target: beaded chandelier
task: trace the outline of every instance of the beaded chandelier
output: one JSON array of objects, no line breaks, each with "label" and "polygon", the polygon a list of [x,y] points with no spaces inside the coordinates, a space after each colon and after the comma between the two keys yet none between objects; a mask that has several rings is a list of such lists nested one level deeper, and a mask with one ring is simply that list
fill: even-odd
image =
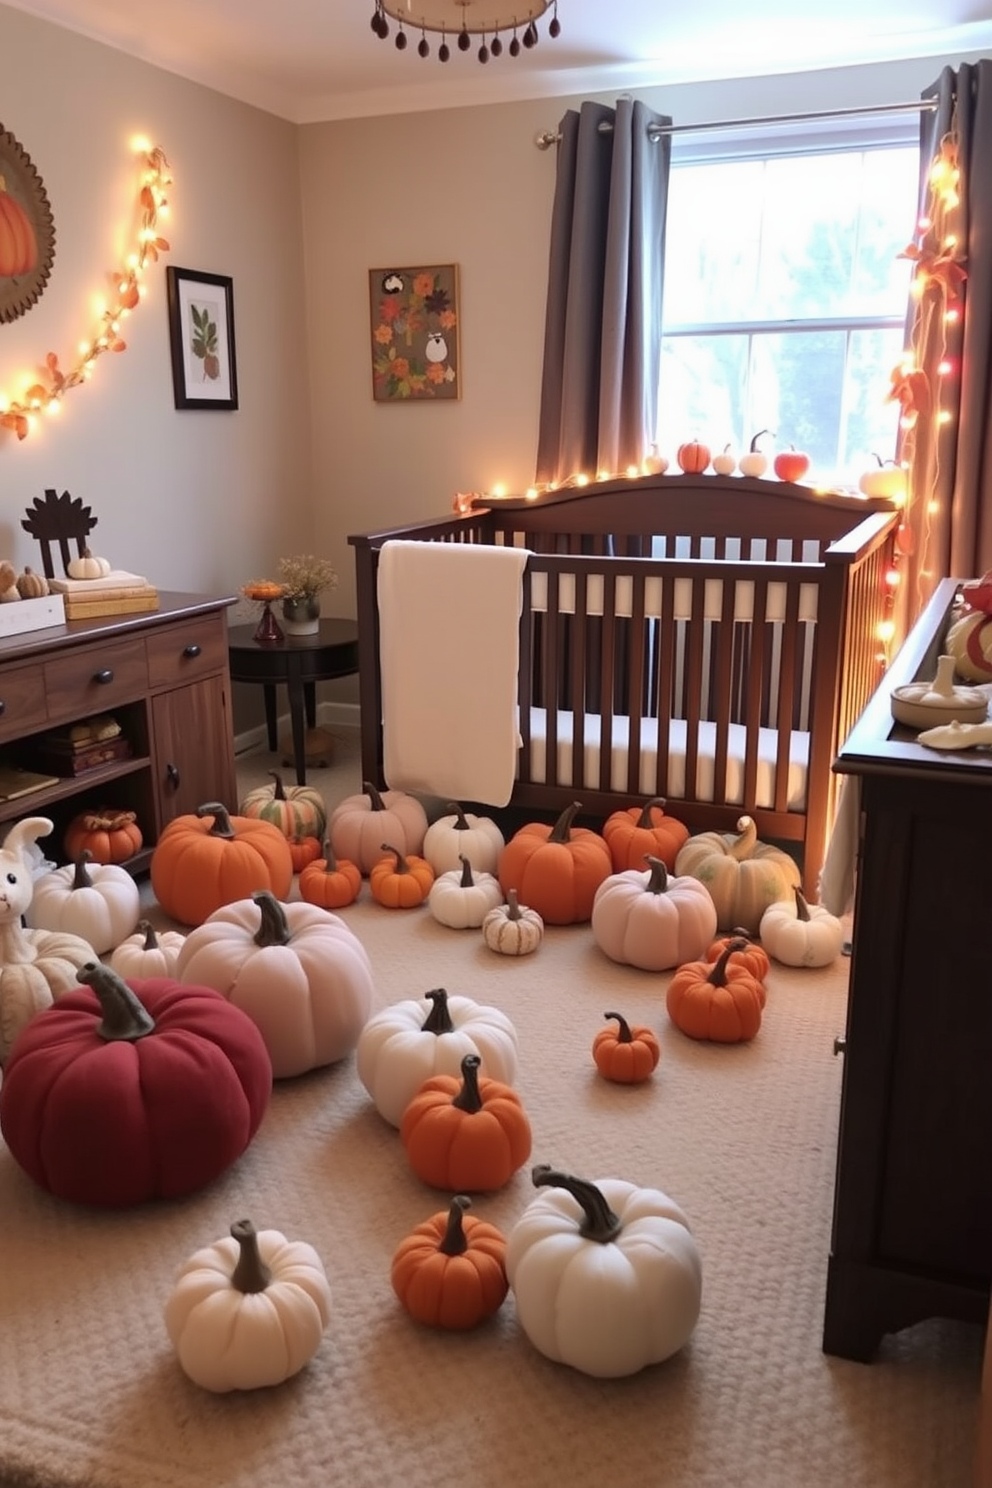
[{"label": "beaded chandelier", "polygon": [[536,21],[550,9],[553,13],[548,28],[549,37],[555,38],[561,33],[555,0],[479,0],[376,0],[370,28],[382,40],[388,39],[391,31],[388,16],[399,24],[394,43],[398,50],[405,50],[408,42],[407,30],[421,33],[416,50],[421,59],[432,55],[427,33],[437,33],[442,38],[437,50],[438,60],[446,63],[452,54],[447,39],[454,36],[457,49],[466,53],[471,48],[473,36],[481,38],[476,57],[481,64],[500,57],[504,50],[503,35],[511,36],[505,48],[511,57],[519,56],[522,48],[532,49],[540,39]]}]

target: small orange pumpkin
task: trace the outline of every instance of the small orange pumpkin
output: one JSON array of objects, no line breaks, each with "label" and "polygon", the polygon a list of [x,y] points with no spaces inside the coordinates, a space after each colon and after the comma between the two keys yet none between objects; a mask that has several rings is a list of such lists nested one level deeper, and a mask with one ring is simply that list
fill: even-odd
[{"label": "small orange pumpkin", "polygon": [[592,1049],[594,1061],[599,1072],[608,1080],[623,1083],[641,1083],[649,1078],[658,1064],[661,1054],[660,1042],[652,1029],[643,1025],[630,1025],[621,1013],[605,1012],[604,1018],[614,1021],[616,1025],[601,1029],[594,1038]]},{"label": "small orange pumpkin", "polygon": [[290,857],[294,873],[299,874],[306,866],[319,858],[321,851],[321,844],[318,838],[313,836],[306,836],[296,839],[287,839],[290,851]]},{"label": "small orange pumpkin", "polygon": [[322,851],[323,855],[306,865],[299,874],[298,884],[300,895],[305,901],[332,911],[347,906],[358,898],[362,883],[362,874],[357,865],[347,859],[335,857],[329,838],[324,840]]},{"label": "small orange pumpkin", "polygon": [[693,440],[679,445],[677,452],[677,463],[682,471],[689,474],[698,474],[705,471],[710,462],[711,456],[711,449],[699,440]]},{"label": "small orange pumpkin", "polygon": [[93,861],[104,865],[123,863],[135,855],[143,846],[143,835],[134,812],[110,807],[102,807],[96,810],[84,812],[74,817],[67,826],[63,841],[65,852],[69,860],[76,861],[84,849],[89,851]]},{"label": "small orange pumpkin", "polygon": [[763,986],[744,965],[733,960],[734,953],[745,948],[746,942],[731,941],[716,962],[690,962],[677,969],[670,981],[666,996],[667,1010],[672,1023],[690,1038],[727,1043],[747,1042],[755,1036],[760,1028],[765,995]]},{"label": "small orange pumpkin", "polygon": [[480,1058],[477,1054],[467,1054],[461,1061],[461,1078],[439,1074],[426,1080],[406,1107],[400,1125],[400,1136],[412,1170],[423,1182],[448,1191],[492,1191],[503,1187],[531,1155],[532,1131],[520,1097],[513,1088],[495,1079],[479,1076]]},{"label": "small orange pumpkin", "polygon": [[603,836],[609,848],[614,872],[641,869],[647,855],[661,859],[669,871],[674,871],[676,855],[689,836],[689,827],[677,818],[665,814],[665,799],[652,796],[642,807],[634,806],[612,813],[603,825]]},{"label": "small orange pumpkin", "polygon": [[372,866],[369,873],[369,885],[373,897],[386,908],[409,908],[418,906],[426,900],[434,881],[434,873],[429,861],[415,854],[405,853],[384,842],[381,846],[385,856]]},{"label": "small orange pumpkin", "polygon": [[36,237],[31,221],[21,204],[6,191],[6,179],[0,174],[0,277],[14,277],[29,274],[37,263],[38,253]]},{"label": "small orange pumpkin", "polygon": [[718,937],[710,946],[703,959],[714,963],[733,941],[744,942],[743,946],[733,950],[731,959],[743,964],[762,984],[770,971],[770,958],[757,936],[738,926],[726,935]]},{"label": "small orange pumpkin", "polygon": [[498,877],[505,898],[515,889],[519,900],[534,909],[547,924],[565,924],[586,922],[590,919],[596,890],[612,872],[610,851],[603,837],[593,830],[572,825],[582,804],[576,802],[564,810],[551,828],[544,823],[528,823],[517,831],[499,856]]},{"label": "small orange pumpkin", "polygon": [[177,816],[164,828],[152,853],[150,872],[153,891],[164,913],[183,924],[198,926],[220,907],[250,897],[259,889],[269,889],[276,899],[286,900],[293,882],[293,869],[288,841],[272,823],[230,814],[221,802],[198,806],[196,813]]},{"label": "small orange pumpkin", "polygon": [[465,1213],[472,1203],[466,1194],[453,1196],[447,1212],[441,1211],[417,1226],[401,1242],[392,1259],[391,1274],[392,1288],[408,1313],[421,1324],[452,1330],[468,1330],[498,1311],[508,1292],[505,1237],[495,1225]]}]

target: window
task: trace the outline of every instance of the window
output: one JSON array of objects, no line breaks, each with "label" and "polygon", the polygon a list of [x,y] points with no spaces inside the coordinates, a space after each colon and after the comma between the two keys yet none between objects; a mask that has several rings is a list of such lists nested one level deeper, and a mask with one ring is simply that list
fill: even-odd
[{"label": "window", "polygon": [[717,452],[727,445],[742,452],[760,430],[772,431],[762,447],[803,449],[812,459],[810,478],[853,486],[876,454],[884,460],[895,456],[899,407],[887,400],[891,373],[903,350],[911,265],[897,256],[914,235],[919,164],[915,117],[896,144],[845,143],[802,150],[792,141],[778,152],[672,162],[668,208],[658,444],[670,458],[683,440],[699,438]]}]

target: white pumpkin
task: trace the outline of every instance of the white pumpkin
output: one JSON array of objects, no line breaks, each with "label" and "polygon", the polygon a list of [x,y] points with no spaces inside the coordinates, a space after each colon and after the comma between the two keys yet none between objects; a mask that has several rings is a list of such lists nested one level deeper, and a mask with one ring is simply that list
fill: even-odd
[{"label": "white pumpkin", "polygon": [[481,1058],[480,1074],[512,1086],[517,1074],[518,1047],[516,1031],[508,1016],[498,1009],[461,996],[450,996],[441,987],[424,994],[431,1007],[426,1017],[422,1000],[404,1000],[372,1015],[358,1039],[356,1059],[358,1076],[385,1120],[398,1129],[407,1105],[426,1080],[437,1074],[460,1077],[463,1057],[474,1054]]},{"label": "white pumpkin", "polygon": [[679,1351],[691,1337],[700,1313],[702,1278],[701,1258],[684,1211],[664,1192],[614,1178],[589,1182],[541,1165],[533,1169],[532,1180],[543,1191],[531,1202],[508,1235],[506,1266],[520,1324],[532,1344],[544,1355],[594,1377],[613,1378],[630,1375]]},{"label": "white pumpkin", "polygon": [[353,1051],[371,1009],[373,996],[372,964],[360,940],[337,914],[306,902],[281,903],[266,889],[220,908],[187,935],[177,960],[177,979],[185,984],[212,987],[249,1016],[261,1033],[271,1058],[274,1078],[286,1078],[338,1061]]},{"label": "white pumpkin", "polygon": [[488,912],[503,902],[503,893],[498,880],[493,874],[479,871],[473,874],[472,865],[467,857],[462,857],[462,869],[445,872],[432,884],[428,897],[428,906],[435,919],[440,923],[454,929],[477,928],[481,926]]},{"label": "white pumpkin", "polygon": [[156,931],[150,921],[143,919],[138,922],[136,933],[126,938],[112,953],[108,964],[121,978],[175,977],[179,951],[185,942],[185,935],[178,931]]},{"label": "white pumpkin", "polygon": [[427,859],[438,877],[447,872],[457,870],[466,857],[475,871],[496,875],[499,854],[505,845],[504,836],[496,822],[490,818],[468,813],[456,802],[448,805],[448,814],[433,822],[426,831],[421,855]]},{"label": "white pumpkin", "polygon": [[257,1232],[250,1220],[240,1220],[231,1226],[231,1235],[193,1253],[182,1267],[164,1310],[166,1329],[185,1373],[200,1387],[219,1393],[277,1385],[297,1373],[316,1355],[330,1320],[331,1290],[323,1264],[316,1250],[306,1242],[287,1240],[282,1232],[272,1229]]},{"label": "white pumpkin", "polygon": [[611,960],[649,971],[664,971],[703,957],[717,930],[717,911],[708,889],[696,877],[670,875],[663,860],[650,855],[648,871],[630,869],[611,875],[597,889],[592,908],[591,929],[596,943]]},{"label": "white pumpkin", "polygon": [[544,923],[540,914],[529,906],[520,906],[516,890],[511,888],[507,895],[507,902],[491,909],[482,922],[483,939],[490,949],[500,954],[515,956],[530,954],[538,948],[544,935]]},{"label": "white pumpkin", "polygon": [[67,576],[74,579],[96,579],[104,577],[111,572],[111,564],[106,558],[94,555],[87,546],[81,554],[71,559],[67,565]]},{"label": "white pumpkin", "polygon": [[775,960],[792,967],[824,967],[832,964],[841,953],[846,935],[841,921],[822,906],[809,904],[801,890],[796,887],[793,901],[786,900],[773,904],[765,911],[760,923],[760,938],[764,947]]},{"label": "white pumpkin", "polygon": [[346,797],[334,807],[328,818],[327,834],[335,855],[357,864],[365,876],[382,857],[384,841],[403,855],[420,855],[428,826],[426,813],[420,801],[411,794],[395,790],[380,791],[370,782],[365,782],[363,792]]},{"label": "white pumpkin", "polygon": [[140,916],[140,892],[134,878],[119,865],[95,863],[87,848],[77,856],[76,861],[45,874],[35,882],[33,899],[25,917],[30,928],[73,934],[87,940],[100,955],[120,945],[134,930]]}]

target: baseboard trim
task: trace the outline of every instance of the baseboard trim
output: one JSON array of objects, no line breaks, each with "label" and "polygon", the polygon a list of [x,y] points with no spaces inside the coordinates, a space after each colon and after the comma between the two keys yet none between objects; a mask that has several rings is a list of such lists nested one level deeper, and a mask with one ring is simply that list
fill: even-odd
[{"label": "baseboard trim", "polygon": [[[349,727],[357,729],[360,725],[360,710],[357,704],[329,701],[318,703],[316,713],[318,725],[328,727]],[[267,743],[267,733],[264,723],[236,734],[234,740],[235,757],[265,747]],[[291,731],[290,715],[287,711],[277,717],[277,736],[281,737]]]}]

